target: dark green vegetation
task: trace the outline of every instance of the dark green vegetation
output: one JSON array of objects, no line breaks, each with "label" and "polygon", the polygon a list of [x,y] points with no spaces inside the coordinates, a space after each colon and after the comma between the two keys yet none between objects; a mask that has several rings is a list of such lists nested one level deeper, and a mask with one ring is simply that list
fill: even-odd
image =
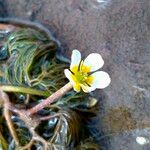
[{"label": "dark green vegetation", "polygon": [[[89,130],[92,118],[96,116],[96,100],[82,93],[78,94],[72,90],[56,102],[34,115],[30,123],[24,123],[22,119],[9,109],[9,113],[5,112],[5,106],[1,100],[0,130],[0,149],[5,150],[27,150],[25,149],[52,150],[100,150],[99,146],[92,139],[96,137]],[[55,53],[59,51],[58,43],[54,40],[49,38],[45,33],[29,28],[18,28],[10,33],[2,33],[0,36],[1,43],[0,58],[0,88],[8,94],[10,102],[18,109],[25,109],[30,108],[59,89],[59,88],[63,86],[68,82],[64,75],[64,69],[70,66],[57,57]],[[14,136],[10,132],[7,126],[11,121],[12,125],[12,128],[14,132]],[[12,119],[8,122],[7,117]],[[19,144],[15,144],[17,139]],[[34,125],[34,131],[31,129]],[[16,137],[16,140],[12,138]]]}]

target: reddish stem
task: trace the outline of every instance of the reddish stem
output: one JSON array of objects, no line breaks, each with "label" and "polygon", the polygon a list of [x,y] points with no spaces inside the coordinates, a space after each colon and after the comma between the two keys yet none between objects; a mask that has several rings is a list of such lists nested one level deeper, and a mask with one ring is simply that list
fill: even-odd
[{"label": "reddish stem", "polygon": [[42,121],[48,120],[53,118],[58,117],[62,114],[61,113],[57,113],[57,114],[45,116],[40,118],[41,122]]},{"label": "reddish stem", "polygon": [[46,99],[42,101],[42,102],[31,108],[27,110],[29,116],[34,114],[42,109],[46,107],[50,104],[54,102],[61,97],[67,93],[65,92],[67,92],[72,89],[72,85],[70,82],[68,83],[57,91],[50,96]]}]

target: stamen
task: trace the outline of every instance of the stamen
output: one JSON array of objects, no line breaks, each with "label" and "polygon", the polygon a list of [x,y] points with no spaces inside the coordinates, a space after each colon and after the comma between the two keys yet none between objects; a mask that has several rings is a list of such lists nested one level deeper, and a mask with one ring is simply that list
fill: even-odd
[{"label": "stamen", "polygon": [[87,73],[88,77],[92,75],[94,73],[98,71],[92,71],[94,72],[89,72]]},{"label": "stamen", "polygon": [[87,85],[87,86],[91,87],[91,85],[85,81],[85,82]]},{"label": "stamen", "polygon": [[69,71],[74,75],[76,74],[72,71],[71,70],[70,68]]},{"label": "stamen", "polygon": [[81,60],[78,67],[78,71],[80,71],[81,67],[80,69],[81,65],[82,60]]}]

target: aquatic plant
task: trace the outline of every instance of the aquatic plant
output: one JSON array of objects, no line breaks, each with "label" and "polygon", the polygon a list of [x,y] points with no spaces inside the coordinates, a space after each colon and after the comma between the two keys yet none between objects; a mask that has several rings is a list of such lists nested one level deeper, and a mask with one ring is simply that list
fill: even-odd
[{"label": "aquatic plant", "polygon": [[[96,105],[98,100],[90,96],[90,97],[82,91],[80,93],[73,90],[74,84],[68,81],[64,74],[64,69],[68,68],[70,65],[57,57],[57,52],[59,52],[59,48],[57,41],[49,37],[43,32],[30,28],[17,27],[14,31],[7,34],[1,38],[2,45],[1,50],[3,50],[0,56],[0,100],[1,104],[0,127],[0,146],[2,150],[10,149],[11,150],[41,149],[50,150],[58,150],[73,149],[78,150],[89,149],[87,148],[98,150],[99,146],[94,141],[89,133],[86,124],[86,119],[91,118],[96,116],[97,109]],[[80,62],[82,67],[81,71],[83,71],[84,62]],[[95,86],[91,91],[99,87]],[[81,86],[84,91],[85,87]],[[73,73],[72,67],[71,70]],[[3,57],[7,55],[7,57]]]}]

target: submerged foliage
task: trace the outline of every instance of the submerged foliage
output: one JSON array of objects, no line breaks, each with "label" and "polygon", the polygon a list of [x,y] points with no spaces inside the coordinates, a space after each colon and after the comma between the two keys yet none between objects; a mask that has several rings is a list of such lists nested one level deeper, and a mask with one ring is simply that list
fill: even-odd
[{"label": "submerged foliage", "polygon": [[6,64],[2,66],[1,72],[5,73],[4,74],[1,79],[2,83],[7,84],[9,84],[17,86],[26,86],[35,87],[35,88],[49,91],[50,93],[56,90],[61,87],[64,83],[63,80],[64,82],[63,70],[66,66],[65,64],[61,65],[59,65],[60,62],[56,60],[54,56],[57,48],[58,48],[56,43],[55,41],[50,39],[44,35],[37,31],[29,28],[30,29],[21,29],[11,34],[3,48],[4,49],[9,52],[9,59]]},{"label": "submerged foliage", "polygon": [[[42,100],[50,95],[68,82],[64,75],[64,69],[69,65],[57,58],[55,53],[59,51],[59,47],[56,41],[52,37],[51,39],[44,33],[40,31],[29,28],[18,28],[13,32],[6,35],[5,34],[5,38],[1,38],[1,42],[3,41],[3,45],[1,48],[1,52],[3,51],[0,56],[0,85],[4,92],[5,90],[8,94],[11,102],[18,108],[29,108]],[[20,149],[20,150],[27,149],[36,149],[40,150],[44,149],[51,150],[74,150],[72,149],[78,150],[82,149],[83,150],[93,149],[98,150],[98,146],[92,140],[80,145],[84,139],[90,137],[85,130],[87,130],[86,125],[86,119],[82,119],[86,116],[82,114],[87,113],[86,118],[95,116],[96,112],[97,111],[93,108],[96,103],[95,99],[91,99],[86,95],[82,93],[76,93],[73,91],[69,91],[65,96],[60,99],[55,103],[49,106],[41,111],[31,120],[30,124],[27,124],[20,119],[16,114],[10,114],[10,116],[19,140],[19,145],[16,145],[6,126],[7,122],[1,123],[1,129],[5,128],[5,133],[0,132],[0,149],[4,150],[9,149],[9,150]],[[31,127],[34,123],[34,132]],[[7,58],[3,56],[7,54]]]}]

